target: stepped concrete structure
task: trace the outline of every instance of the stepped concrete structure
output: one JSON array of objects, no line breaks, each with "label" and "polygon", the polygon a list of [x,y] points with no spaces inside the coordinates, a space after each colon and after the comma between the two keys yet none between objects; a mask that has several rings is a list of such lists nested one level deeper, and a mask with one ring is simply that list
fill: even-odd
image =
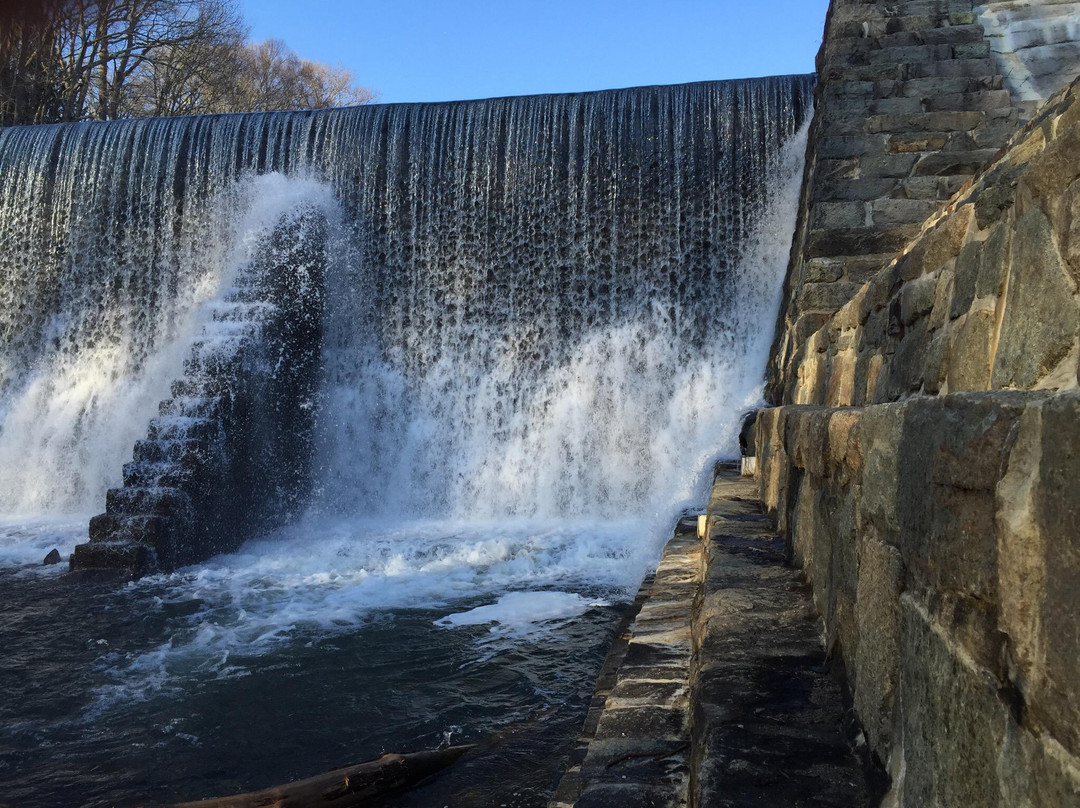
[{"label": "stepped concrete structure", "polygon": [[327,223],[321,211],[304,209],[282,219],[255,260],[237,279],[235,288],[212,310],[212,320],[194,345],[183,377],[172,384],[172,397],[160,403],[160,415],[150,422],[146,439],[136,442],[132,461],[123,467],[124,486],[107,492],[106,511],[90,520],[88,542],[77,546],[69,562],[72,569],[123,569],[137,574],[173,568],[234,549],[258,528],[282,523],[301,508],[310,482],[311,444],[321,351]]}]

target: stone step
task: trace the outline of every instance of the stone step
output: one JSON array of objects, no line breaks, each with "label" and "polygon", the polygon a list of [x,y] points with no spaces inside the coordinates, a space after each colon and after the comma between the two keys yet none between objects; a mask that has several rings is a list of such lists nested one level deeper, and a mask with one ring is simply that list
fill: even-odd
[{"label": "stone step", "polygon": [[993,90],[986,89],[969,92],[931,94],[923,97],[903,94],[895,94],[888,97],[875,97],[869,94],[849,95],[842,96],[835,94],[827,101],[828,115],[844,114],[869,116],[880,115],[913,115],[930,112],[966,112],[1011,109],[1012,105],[1009,92],[1003,89]]},{"label": "stone step", "polygon": [[829,39],[879,37],[908,32],[919,32],[938,28],[948,23],[948,15],[941,13],[931,13],[927,14],[907,14],[836,23],[830,33]]},{"label": "stone step", "polygon": [[175,416],[158,416],[150,420],[147,432],[148,439],[152,441],[197,441],[208,442],[215,441],[220,437],[221,423],[215,418]]},{"label": "stone step", "polygon": [[160,461],[156,462],[134,461],[123,465],[123,477],[124,485],[128,487],[165,487],[185,489],[197,478],[192,464],[184,464],[174,461]]},{"label": "stone step", "polygon": [[91,518],[89,526],[89,541],[96,542],[137,541],[154,546],[163,546],[170,535],[170,521],[168,517],[157,515],[135,515],[102,513]]},{"label": "stone step", "polygon": [[228,291],[225,300],[229,303],[250,304],[262,306],[270,306],[266,299],[267,295],[266,290],[259,286],[254,284],[239,284]]},{"label": "stone step", "polygon": [[158,487],[122,487],[108,490],[106,496],[106,514],[113,515],[181,516],[185,518],[189,517],[192,509],[191,498],[187,492],[176,488]]},{"label": "stone step", "polygon": [[970,24],[975,21],[971,0],[905,0],[902,4],[894,0],[867,0],[863,2],[836,4],[832,11],[833,24],[841,24],[866,21],[887,21],[894,18],[899,19],[898,11],[902,8],[906,16],[931,17],[943,21],[947,20],[952,24]]},{"label": "stone step", "polygon": [[935,94],[926,98],[926,111],[982,111],[1011,108],[1012,104],[1009,91],[1002,89],[957,93]]},{"label": "stone step", "polygon": [[191,356],[184,361],[184,372],[186,376],[198,377],[207,388],[220,388],[228,383],[229,379],[236,378],[242,370],[246,352],[246,342],[242,340],[235,341],[201,342],[193,346]]},{"label": "stone step", "polygon": [[223,396],[178,396],[159,402],[159,414],[163,416],[177,416],[203,418],[219,418],[224,408],[225,400]]},{"label": "stone step", "polygon": [[901,64],[911,64],[938,61],[985,59],[990,58],[990,45],[980,37],[975,41],[960,37],[955,43],[944,41],[944,37],[930,37],[931,41],[917,42],[925,37],[909,34],[910,44],[884,44],[881,39],[868,38],[843,40],[829,46],[830,57],[843,57],[850,65]]},{"label": "stone step", "polygon": [[828,44],[830,54],[849,53],[850,40],[863,40],[879,47],[911,46],[929,44],[951,44],[981,42],[985,39],[984,29],[979,24],[949,25],[947,15],[918,16],[908,15],[863,22],[848,22],[837,27]]},{"label": "stone step", "polygon": [[922,156],[916,164],[912,173],[916,176],[946,176],[964,174],[973,174],[994,158],[998,153],[999,149],[978,149],[965,152],[944,152],[930,153]]},{"label": "stone step", "polygon": [[238,300],[228,299],[222,302],[211,304],[210,309],[212,320],[219,323],[230,322],[258,322],[270,311],[274,308],[271,304],[261,300],[253,302],[242,302]]},{"label": "stone step", "polygon": [[233,331],[226,329],[216,329],[212,332],[204,334],[191,345],[190,359],[200,363],[224,358],[228,359],[237,354],[246,344],[250,342],[250,338],[241,330]]},{"label": "stone step", "polygon": [[172,382],[170,386],[170,392],[173,398],[204,398],[221,394],[220,385],[214,383],[214,380],[200,377],[183,377]]},{"label": "stone step", "polygon": [[204,340],[217,340],[225,338],[233,338],[248,341],[258,340],[262,331],[262,322],[250,317],[238,318],[215,321],[206,328]]},{"label": "stone step", "polygon": [[133,460],[137,462],[188,462],[203,461],[212,455],[211,444],[204,440],[187,439],[183,440],[136,440],[133,453]]},{"label": "stone step", "polygon": [[157,569],[156,555],[154,549],[146,544],[127,541],[109,541],[107,542],[93,542],[77,545],[71,557],[70,565],[72,570],[112,569],[143,573]]},{"label": "stone step", "polygon": [[987,56],[979,58],[956,58],[949,60],[942,60],[906,63],[901,67],[904,80],[935,77],[955,77],[959,76],[974,77],[992,77],[998,75],[995,62]]},{"label": "stone step", "polygon": [[[1003,86],[1002,76],[955,76],[923,78],[914,78],[891,85],[888,89],[904,96],[923,98],[933,98],[964,93],[979,92],[985,90],[1001,90]],[[874,89],[883,92],[886,88]]]}]

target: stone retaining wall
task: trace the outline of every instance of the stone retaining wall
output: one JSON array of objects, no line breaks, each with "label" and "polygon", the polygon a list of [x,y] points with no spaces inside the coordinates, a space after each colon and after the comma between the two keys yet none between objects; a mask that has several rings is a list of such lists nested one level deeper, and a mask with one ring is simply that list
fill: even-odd
[{"label": "stone retaining wall", "polygon": [[809,139],[803,197],[768,378],[767,397],[774,405],[783,401],[784,371],[807,337],[819,328],[919,231],[920,224],[951,197],[1007,141],[1020,125],[1021,109],[1013,103],[970,0],[833,0],[829,9],[823,45],[818,56],[815,116]]},{"label": "stone retaining wall", "polygon": [[1078,81],[1057,96],[1013,139],[1004,156],[977,177],[943,212],[931,218],[914,240],[791,356],[784,376],[783,401],[792,403],[843,406],[895,401],[914,394],[940,395],[953,392],[995,389],[1065,389],[1077,387],[1080,368],[1080,156],[1080,85]]},{"label": "stone retaining wall", "polygon": [[805,569],[825,621],[828,644],[846,663],[856,711],[870,748],[892,771],[894,806],[1080,806],[1080,569],[1080,391],[1062,393],[1020,392],[964,393],[861,408],[782,407],[760,412],[757,437],[763,500],[785,536],[791,558]]},{"label": "stone retaining wall", "polygon": [[1014,101],[1037,106],[1080,75],[1080,3],[1075,0],[989,0],[975,7],[979,22],[983,25],[994,58]]},{"label": "stone retaining wall", "polygon": [[[777,407],[758,413],[756,443],[762,497],[794,563],[804,568],[824,618],[828,646],[845,663],[867,745],[893,776],[888,806],[1080,806],[1080,336],[1080,79],[1033,112],[1039,91],[1019,84],[1009,60],[1035,65],[1045,91],[1080,65],[1053,65],[1053,48],[1017,55],[1024,32],[1043,26],[1043,40],[1064,47],[1076,37],[1045,20],[1080,22],[1072,3],[1043,0],[989,3],[833,1],[821,56],[817,110],[781,322],[771,361],[768,396]],[[873,71],[899,69],[900,93],[879,98],[887,80]],[[965,91],[945,87],[974,71],[982,84]],[[940,34],[957,50],[945,61],[932,40]],[[933,188],[951,200],[908,194],[911,187]],[[969,106],[937,114],[930,107],[949,103],[948,96]],[[980,20],[992,36],[978,41],[970,25]],[[919,98],[923,112],[892,99]],[[887,40],[909,30],[919,38]],[[1019,119],[1035,117],[1017,132]]]}]

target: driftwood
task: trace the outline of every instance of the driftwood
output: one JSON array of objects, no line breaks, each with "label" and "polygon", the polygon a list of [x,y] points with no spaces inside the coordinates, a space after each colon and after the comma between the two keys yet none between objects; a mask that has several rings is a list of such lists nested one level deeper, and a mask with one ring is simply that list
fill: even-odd
[{"label": "driftwood", "polygon": [[353,808],[366,805],[393,792],[416,784],[452,764],[474,746],[455,746],[433,751],[399,754],[386,754],[378,759],[331,771],[309,778],[255,792],[179,804],[170,808],[315,808]]}]

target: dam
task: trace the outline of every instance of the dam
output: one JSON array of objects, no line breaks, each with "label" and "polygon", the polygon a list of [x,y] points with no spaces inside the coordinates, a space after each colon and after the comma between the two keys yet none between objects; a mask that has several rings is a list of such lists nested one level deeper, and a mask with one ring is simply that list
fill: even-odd
[{"label": "dam", "polygon": [[[814,78],[798,76],[486,101],[24,127],[0,130],[0,218],[3,357],[0,361],[0,496],[6,584],[22,617],[3,642],[22,660],[3,683],[15,695],[2,719],[18,728],[11,758],[20,771],[8,799],[50,806],[90,799],[192,798],[229,790],[203,750],[251,746],[244,706],[269,689],[312,718],[298,724],[269,719],[284,746],[259,751],[247,767],[251,786],[319,771],[322,742],[298,751],[340,692],[366,681],[347,722],[328,735],[350,739],[350,756],[522,730],[475,780],[497,784],[515,754],[544,749],[544,762],[520,784],[539,793],[555,778],[618,614],[656,558],[674,517],[707,495],[712,460],[735,447],[741,414],[758,400],[795,214]],[[123,759],[118,782],[87,786],[75,775],[35,781],[35,761],[94,761]],[[176,774],[146,777],[158,752],[119,754],[138,741],[137,726],[152,727]],[[25,567],[54,548],[73,559],[74,577],[29,577]],[[28,669],[43,669],[68,692],[62,707],[44,696]],[[79,650],[60,668],[48,660],[56,642]],[[382,702],[401,700],[392,723],[380,718]],[[70,609],[81,616],[47,628]]]},{"label": "dam", "polygon": [[830,0],[815,74],[482,101],[0,129],[0,585],[6,604],[0,615],[0,801],[25,806],[179,803],[219,794],[254,802],[316,780],[348,798],[355,786],[338,766],[396,751],[454,755],[453,767],[384,804],[580,808],[1080,806],[1080,642],[1078,638],[1080,441],[1080,4],[1069,0]]}]

